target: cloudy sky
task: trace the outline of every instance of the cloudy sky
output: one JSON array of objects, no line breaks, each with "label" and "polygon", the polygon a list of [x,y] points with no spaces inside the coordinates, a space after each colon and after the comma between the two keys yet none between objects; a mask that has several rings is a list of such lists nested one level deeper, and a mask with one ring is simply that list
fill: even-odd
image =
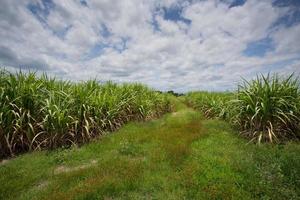
[{"label": "cloudy sky", "polygon": [[0,0],[0,66],[10,70],[17,70],[21,69],[42,72],[64,79],[77,81],[95,78],[103,81],[110,80],[117,82],[141,82],[160,90],[173,90],[181,92],[192,90],[227,90],[234,89],[236,83],[243,77],[248,79],[254,77],[258,73],[277,72],[283,74],[300,73],[300,0],[151,0]]}]

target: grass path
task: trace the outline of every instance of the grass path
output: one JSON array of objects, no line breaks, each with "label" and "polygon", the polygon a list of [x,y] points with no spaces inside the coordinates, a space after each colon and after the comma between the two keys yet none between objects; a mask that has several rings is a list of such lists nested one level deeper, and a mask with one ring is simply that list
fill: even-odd
[{"label": "grass path", "polygon": [[239,137],[225,122],[214,120],[204,120],[201,114],[178,102],[176,112],[168,114],[161,119],[145,122],[136,122],[127,124],[114,134],[110,134],[92,143],[76,148],[46,152],[34,152],[0,164],[0,199],[118,199],[299,199],[300,191],[300,144],[274,145],[246,145],[247,141]]}]

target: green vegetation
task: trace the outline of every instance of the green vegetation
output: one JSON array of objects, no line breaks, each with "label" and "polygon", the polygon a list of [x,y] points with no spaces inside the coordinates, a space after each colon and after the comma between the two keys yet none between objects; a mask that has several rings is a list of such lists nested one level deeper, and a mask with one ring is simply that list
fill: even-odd
[{"label": "green vegetation", "polygon": [[206,117],[224,119],[228,121],[237,128],[241,130],[241,133],[260,143],[262,141],[279,142],[289,138],[298,139],[300,138],[300,97],[299,80],[292,75],[286,78],[275,75],[266,77],[262,75],[249,82],[245,81],[242,85],[239,85],[237,92],[232,94],[222,93],[192,92],[187,95],[187,102],[194,107],[203,111]]},{"label": "green vegetation", "polygon": [[258,139],[258,141],[265,140],[273,141],[282,138],[290,137],[299,138],[300,134],[298,133],[300,120],[300,96],[299,83],[298,78],[294,79],[292,75],[285,79],[280,78],[276,75],[270,77],[268,74],[267,78],[263,76],[250,82],[245,81],[243,85],[239,86],[238,93],[238,105],[237,109],[239,110],[238,118],[238,122],[245,132],[246,134]]},{"label": "green vegetation", "polygon": [[[37,77],[32,73],[27,74],[19,73],[15,75],[2,71],[0,78],[0,147],[1,156],[9,156],[22,152],[43,149],[45,151],[35,151],[7,160],[0,161],[0,199],[15,199],[23,200],[42,199],[209,199],[300,199],[300,147],[297,140],[290,140],[280,144],[263,143],[258,145],[249,142],[249,140],[239,136],[238,131],[259,142],[264,141],[279,142],[286,138],[299,138],[300,97],[298,80],[292,76],[285,79],[275,76],[259,77],[238,87],[237,93],[222,93],[194,92],[178,97],[154,91],[140,84],[127,84],[119,85],[111,83],[99,84],[94,80],[83,83],[72,83],[51,79],[45,76]],[[114,130],[115,134],[105,134]],[[185,104],[193,106],[195,110]]]},{"label": "green vegetation", "polygon": [[114,134],[109,134],[79,148],[61,149],[50,151],[39,151],[19,156],[0,165],[0,199],[45,199],[49,200],[54,199],[276,199],[299,199],[300,193],[300,146],[296,143],[288,143],[284,145],[277,145],[265,144],[259,145],[251,144],[247,145],[248,141],[238,136],[236,132],[224,121],[216,120],[207,120],[198,112],[186,107],[174,99],[176,111],[166,115],[160,119],[144,122],[131,122],[125,125]]},{"label": "green vegetation", "polygon": [[208,92],[191,92],[186,95],[186,99],[185,100],[187,104],[202,112],[206,118],[212,119],[213,118],[222,119],[226,120],[230,119],[232,110],[231,109],[231,99],[232,101],[234,97],[234,93]]},{"label": "green vegetation", "polygon": [[128,121],[149,119],[161,116],[164,113],[170,111],[170,103],[167,96],[156,92],[140,84],[128,84],[118,85],[110,82],[103,84],[99,84],[95,80],[77,84],[64,81],[58,81],[46,76],[38,77],[33,73],[25,74],[21,72],[16,74],[12,74],[2,70],[0,73],[0,157],[12,156],[18,153],[39,149],[44,149],[81,144],[108,131],[114,131]]}]

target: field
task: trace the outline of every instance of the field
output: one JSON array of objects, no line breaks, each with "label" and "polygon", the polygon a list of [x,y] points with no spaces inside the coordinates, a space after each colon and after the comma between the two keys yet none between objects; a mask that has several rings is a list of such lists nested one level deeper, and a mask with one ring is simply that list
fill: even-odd
[{"label": "field", "polygon": [[0,73],[0,128],[0,158],[38,149],[53,149],[59,147],[75,145],[81,144],[87,142],[100,135],[116,130],[125,123],[132,120],[142,120],[155,118],[170,110],[170,104],[167,96],[158,93],[140,84],[128,84],[118,85],[110,82],[103,84],[99,84],[94,80],[76,84],[64,81],[57,81],[46,76],[38,77],[33,73],[25,74],[21,72],[15,75],[2,70]]},{"label": "field", "polygon": [[[18,111],[19,115],[12,115],[12,123],[8,123],[6,118],[2,117],[1,126],[2,136],[1,151],[3,156],[16,156],[16,158],[2,160],[0,167],[0,199],[213,199],[300,199],[300,193],[299,96],[299,86],[296,78],[260,77],[241,86],[237,92],[225,93],[193,92],[181,97],[177,97],[162,93],[158,93],[144,86],[136,84],[120,85],[109,83],[102,85],[94,82],[80,83],[76,84],[52,80],[46,77],[39,78],[22,74],[18,77],[3,73],[1,79],[1,92],[2,113],[4,109]],[[43,105],[51,98],[55,99],[54,106],[67,116],[72,116],[67,123],[52,123],[40,126],[47,119]],[[46,143],[38,137],[28,140],[32,146],[21,143],[29,132],[34,136],[45,133]],[[5,138],[16,138],[15,152],[5,146]],[[81,115],[90,122],[81,121],[76,132],[71,122],[79,121]],[[107,110],[118,110],[117,114],[109,118],[103,110],[104,106]],[[33,120],[26,118],[20,127],[17,122],[20,116],[28,116],[28,112]],[[108,126],[98,127],[102,119],[110,119],[112,123],[107,122]],[[64,91],[64,97],[56,99],[58,91]],[[87,131],[84,127],[94,121],[96,122]],[[82,137],[81,132],[89,133],[90,137]],[[7,94],[11,94],[9,101],[5,101]],[[80,115],[82,110],[89,114]],[[59,119],[57,114],[52,120]],[[63,137],[56,140],[58,134]],[[24,104],[28,101],[35,104]],[[73,138],[70,144],[68,138]],[[93,112],[99,112],[96,116]],[[14,105],[21,109],[16,109]]]},{"label": "field", "polygon": [[238,129],[245,136],[259,143],[263,141],[280,143],[292,139],[298,140],[300,137],[300,100],[299,79],[293,75],[293,74],[287,77],[280,77],[275,74],[273,75],[263,76],[257,76],[256,79],[249,81],[244,80],[243,84],[239,85],[237,92],[229,93],[192,92],[187,94],[186,101],[188,104],[201,111],[202,111],[207,118],[214,118],[226,120]]}]

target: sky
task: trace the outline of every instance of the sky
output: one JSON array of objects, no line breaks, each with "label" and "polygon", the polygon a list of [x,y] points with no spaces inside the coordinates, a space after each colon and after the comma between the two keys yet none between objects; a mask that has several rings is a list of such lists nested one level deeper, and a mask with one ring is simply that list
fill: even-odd
[{"label": "sky", "polygon": [[241,78],[249,79],[254,78],[257,74],[278,73],[284,75],[293,73],[300,74],[300,0],[122,0],[0,0],[0,67],[11,71],[22,70],[28,70],[47,74],[61,79],[75,81],[83,81],[95,78],[100,81],[129,82],[140,82],[158,90],[173,90],[179,92],[185,92],[193,90],[225,91],[235,89]]}]

